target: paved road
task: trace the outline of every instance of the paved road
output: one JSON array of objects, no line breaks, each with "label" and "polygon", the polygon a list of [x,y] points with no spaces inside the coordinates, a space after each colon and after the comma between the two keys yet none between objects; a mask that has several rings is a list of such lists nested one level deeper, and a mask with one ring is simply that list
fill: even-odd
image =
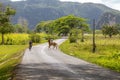
[{"label": "paved road", "polygon": [[[14,80],[120,80],[120,73],[117,73],[107,69],[105,69],[90,63],[84,61],[67,55],[63,53],[58,49],[48,49],[48,44],[46,43],[47,44],[43,44],[36,46],[34,46],[30,52],[28,49],[27,49],[24,55],[23,59],[21,63],[16,70],[16,77],[15,75]],[[58,43],[61,44],[66,39],[60,39],[55,41]]]}]

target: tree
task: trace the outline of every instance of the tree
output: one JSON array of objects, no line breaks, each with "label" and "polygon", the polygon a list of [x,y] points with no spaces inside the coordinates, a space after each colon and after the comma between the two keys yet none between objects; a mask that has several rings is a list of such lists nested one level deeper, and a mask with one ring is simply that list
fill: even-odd
[{"label": "tree", "polygon": [[69,36],[70,43],[73,43],[77,41],[79,32],[79,31],[80,30],[75,28],[73,29],[69,32],[73,34]]},{"label": "tree", "polygon": [[62,35],[67,36],[70,31],[70,30],[69,26],[62,26],[64,27],[60,28],[59,35]]},{"label": "tree", "polygon": [[88,32],[89,30],[89,25],[85,23],[81,23],[79,28],[81,29],[81,42],[84,42],[84,32]]},{"label": "tree", "polygon": [[87,25],[86,20],[87,19],[85,19],[81,17],[77,17],[73,15],[67,15],[69,16],[65,16],[52,21],[48,21],[40,22],[36,27],[36,31],[38,32],[45,31],[46,33],[46,30],[49,34],[53,34],[54,33],[60,35],[68,35],[68,34],[72,35],[72,31],[70,30],[74,29],[78,29],[79,26],[80,30],[82,26],[83,27],[85,28],[82,28],[83,30],[89,28],[85,26]]},{"label": "tree", "polygon": [[109,26],[111,25],[103,25],[102,30],[104,36],[105,34],[105,38],[107,34],[110,38],[114,35],[117,35],[119,33],[118,29],[115,25]]},{"label": "tree", "polygon": [[117,27],[118,33],[120,36],[120,24],[116,24],[115,26]]},{"label": "tree", "polygon": [[35,31],[38,32],[45,32],[49,34],[53,34],[53,30],[54,32],[53,27],[53,21],[51,20],[49,21],[43,21],[38,24],[37,25]]},{"label": "tree", "polygon": [[9,33],[13,31],[13,27],[11,23],[10,24],[10,19],[12,15],[15,15],[16,11],[9,6],[5,6],[5,8],[2,4],[0,7],[0,32],[2,35],[2,44],[4,44],[4,34]]},{"label": "tree", "polygon": [[[72,34],[71,30],[75,28],[77,28],[82,29],[80,28],[85,26],[83,25],[87,25],[86,21],[87,20],[81,17],[77,17],[73,15],[67,15],[69,16],[65,16],[55,20],[54,23],[56,25],[54,25],[56,29],[58,32],[66,26],[70,27],[69,28],[68,32],[66,33],[70,33],[70,37]],[[64,33],[63,30],[62,32]],[[64,31],[66,31],[65,29]],[[84,26],[81,26],[82,25]],[[68,28],[67,27],[67,29],[68,29]],[[61,34],[62,34],[62,33],[61,32]]]},{"label": "tree", "polygon": [[27,19],[26,19],[22,17],[21,16],[18,20],[18,24],[23,28],[23,32],[26,33],[27,33],[29,29],[28,28],[28,23]]},{"label": "tree", "polygon": [[24,28],[19,24],[15,24],[17,25],[14,25],[14,32],[17,33],[23,33],[24,32]]}]

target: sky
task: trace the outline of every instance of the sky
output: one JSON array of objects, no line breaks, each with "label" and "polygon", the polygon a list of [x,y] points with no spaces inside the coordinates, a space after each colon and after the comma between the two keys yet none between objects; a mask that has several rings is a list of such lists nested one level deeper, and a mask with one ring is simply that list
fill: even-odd
[{"label": "sky", "polygon": [[[62,1],[67,1],[78,2],[83,3],[87,2],[100,3],[105,4],[107,6],[120,11],[120,0],[59,0]],[[20,0],[11,0],[14,1],[22,1]]]}]

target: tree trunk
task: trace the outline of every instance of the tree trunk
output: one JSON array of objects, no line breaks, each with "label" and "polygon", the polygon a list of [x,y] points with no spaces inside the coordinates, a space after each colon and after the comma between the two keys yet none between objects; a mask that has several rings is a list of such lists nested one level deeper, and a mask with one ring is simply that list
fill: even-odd
[{"label": "tree trunk", "polygon": [[96,52],[96,48],[95,37],[95,18],[93,21],[93,48],[92,52],[95,53]]},{"label": "tree trunk", "polygon": [[84,33],[82,29],[81,34],[82,34],[81,37],[82,35],[81,42],[84,42]]},{"label": "tree trunk", "polygon": [[106,34],[105,37],[106,39]]},{"label": "tree trunk", "polygon": [[4,45],[4,33],[2,33],[2,43],[0,44]]},{"label": "tree trunk", "polygon": [[110,34],[109,37],[112,38],[112,34]]}]

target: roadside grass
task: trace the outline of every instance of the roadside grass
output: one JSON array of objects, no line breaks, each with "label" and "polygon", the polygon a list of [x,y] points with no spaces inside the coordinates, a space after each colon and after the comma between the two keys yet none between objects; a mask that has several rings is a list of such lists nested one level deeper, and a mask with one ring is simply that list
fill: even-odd
[{"label": "roadside grass", "polygon": [[[7,45],[0,45],[0,80],[10,80],[8,79],[12,76],[14,68],[20,63],[24,53],[24,51],[27,47],[28,49],[28,43],[30,39],[29,38],[29,34],[23,34],[25,33],[21,34],[17,33],[13,33],[11,34],[6,34],[5,37],[5,44],[9,44]],[[41,33],[39,34],[41,39],[40,38],[40,43],[33,43],[33,45],[37,45],[41,43],[47,42],[48,41],[44,38],[48,35],[44,33]],[[1,43],[1,39],[0,37],[0,41]],[[1,37],[1,33],[0,35]]]},{"label": "roadside grass", "polygon": [[92,40],[91,35],[87,35],[86,37],[85,35],[85,42],[80,42],[80,40],[76,43],[69,43],[69,40],[68,40],[62,44],[61,43],[60,48],[63,52],[72,56],[74,56],[78,58],[80,58],[86,61],[97,64],[98,65],[102,66],[106,68],[108,68],[114,70],[118,72],[120,72],[120,41],[119,37],[108,38],[104,38],[104,36],[100,35],[96,35],[96,44],[97,48],[95,53],[92,53]]},{"label": "roadside grass", "polygon": [[22,58],[22,56],[24,52],[23,52],[27,47],[27,45],[0,45],[0,80],[8,80],[8,79],[12,74],[12,72],[15,66],[19,64]]}]

